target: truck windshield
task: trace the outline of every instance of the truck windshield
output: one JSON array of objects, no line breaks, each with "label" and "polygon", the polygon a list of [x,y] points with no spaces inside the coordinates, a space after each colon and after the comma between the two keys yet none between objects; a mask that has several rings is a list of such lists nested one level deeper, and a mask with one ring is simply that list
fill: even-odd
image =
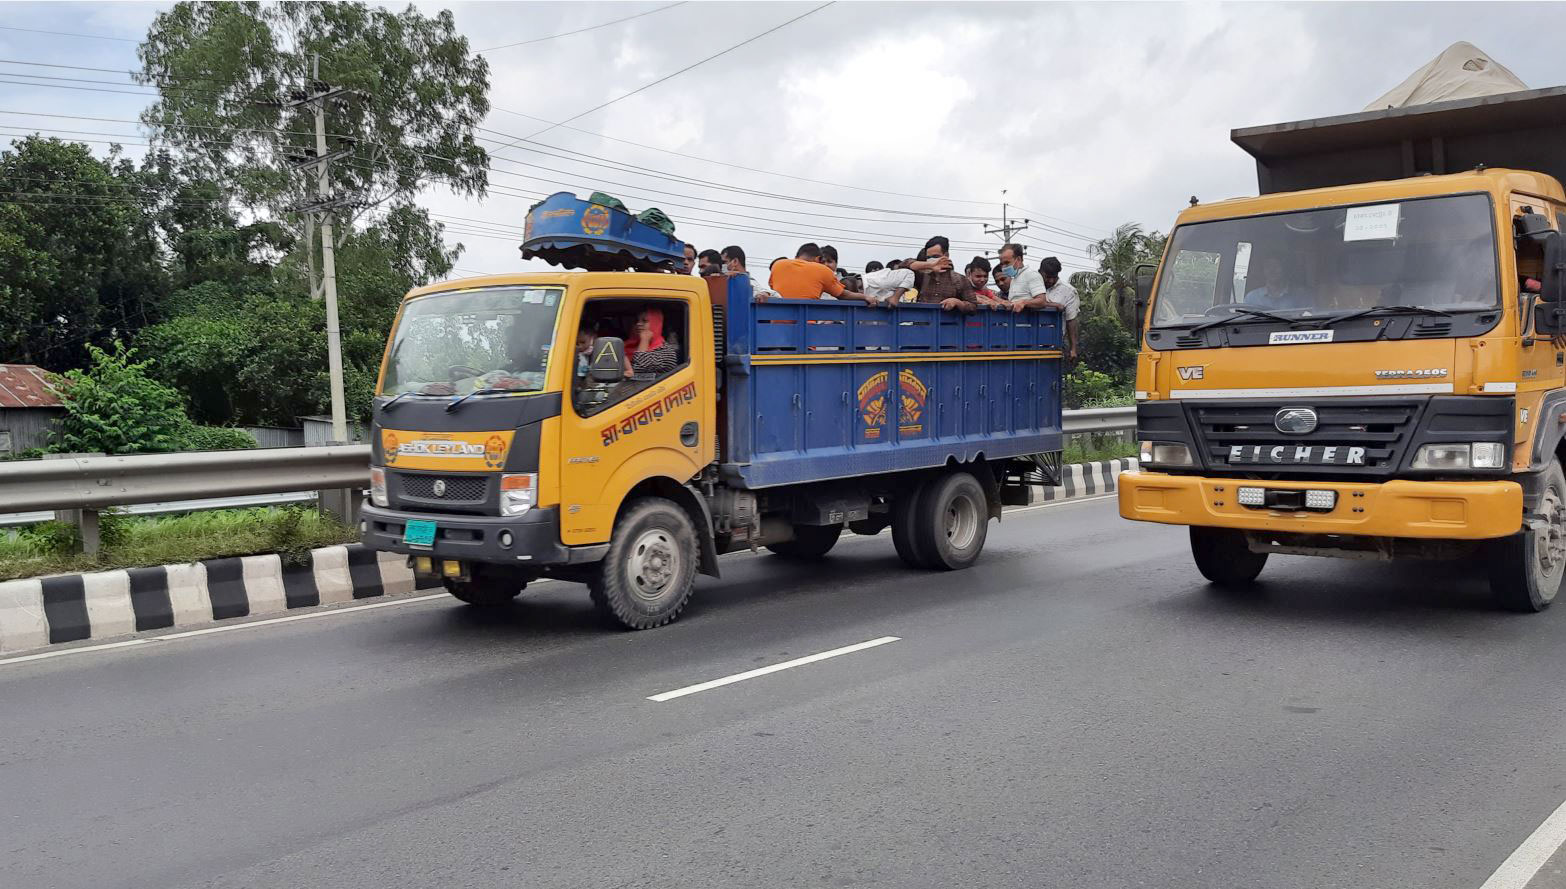
[{"label": "truck windshield", "polygon": [[1151,318],[1154,327],[1185,327],[1232,316],[1234,323],[1264,322],[1271,316],[1314,318],[1389,307],[1421,307],[1446,313],[1494,308],[1499,300],[1491,204],[1487,195],[1471,194],[1367,205],[1338,207],[1182,225],[1174,231]]},{"label": "truck windshield", "polygon": [[388,354],[381,389],[382,395],[459,395],[481,390],[499,393],[540,390],[543,386],[563,287],[517,286],[433,294],[410,300],[405,306]]}]

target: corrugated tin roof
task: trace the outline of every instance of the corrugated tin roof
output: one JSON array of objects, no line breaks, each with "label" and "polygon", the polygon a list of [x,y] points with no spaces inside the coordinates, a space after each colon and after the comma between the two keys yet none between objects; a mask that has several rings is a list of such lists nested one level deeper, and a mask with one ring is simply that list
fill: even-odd
[{"label": "corrugated tin roof", "polygon": [[33,365],[11,364],[0,364],[0,408],[55,408],[63,406],[58,397],[48,383],[46,373],[43,369]]}]

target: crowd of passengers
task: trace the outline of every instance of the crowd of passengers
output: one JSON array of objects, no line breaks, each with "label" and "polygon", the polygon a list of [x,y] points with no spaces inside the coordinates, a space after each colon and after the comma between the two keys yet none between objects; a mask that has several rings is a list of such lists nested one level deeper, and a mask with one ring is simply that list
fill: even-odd
[{"label": "crowd of passengers", "polygon": [[[915,257],[868,263],[861,275],[839,268],[837,251],[832,245],[802,244],[793,259],[779,257],[770,262],[767,286],[763,287],[751,276],[757,302],[775,299],[817,299],[861,301],[871,306],[887,306],[894,302],[936,304],[946,310],[968,313],[984,308],[1014,312],[1050,308],[1060,310],[1066,322],[1066,356],[1073,360],[1077,355],[1079,296],[1061,276],[1062,264],[1055,256],[1044,257],[1035,270],[1027,265],[1022,244],[1004,244],[993,269],[987,259],[975,256],[959,274],[950,255],[950,241],[944,236],[931,237]],[[703,250],[685,244],[684,272],[704,276],[748,274],[745,251],[737,246]]]}]

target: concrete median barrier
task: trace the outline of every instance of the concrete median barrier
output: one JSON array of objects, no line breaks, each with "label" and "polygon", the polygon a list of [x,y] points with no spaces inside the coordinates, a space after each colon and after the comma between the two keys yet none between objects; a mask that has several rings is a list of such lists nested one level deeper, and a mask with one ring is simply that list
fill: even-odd
[{"label": "concrete median barrier", "polygon": [[183,628],[206,623],[410,592],[415,588],[413,576],[401,556],[379,553],[355,544],[314,549],[303,563],[287,564],[276,554],[216,559],[190,564],[161,566],[0,582],[0,655],[62,643],[154,630]]}]

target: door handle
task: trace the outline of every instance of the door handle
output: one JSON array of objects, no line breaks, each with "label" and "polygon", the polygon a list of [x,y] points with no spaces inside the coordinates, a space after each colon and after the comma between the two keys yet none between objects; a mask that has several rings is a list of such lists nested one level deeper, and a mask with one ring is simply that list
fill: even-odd
[{"label": "door handle", "polygon": [[682,444],[687,447],[694,447],[698,444],[699,438],[699,427],[697,422],[693,421],[683,424],[680,430],[680,440]]}]

